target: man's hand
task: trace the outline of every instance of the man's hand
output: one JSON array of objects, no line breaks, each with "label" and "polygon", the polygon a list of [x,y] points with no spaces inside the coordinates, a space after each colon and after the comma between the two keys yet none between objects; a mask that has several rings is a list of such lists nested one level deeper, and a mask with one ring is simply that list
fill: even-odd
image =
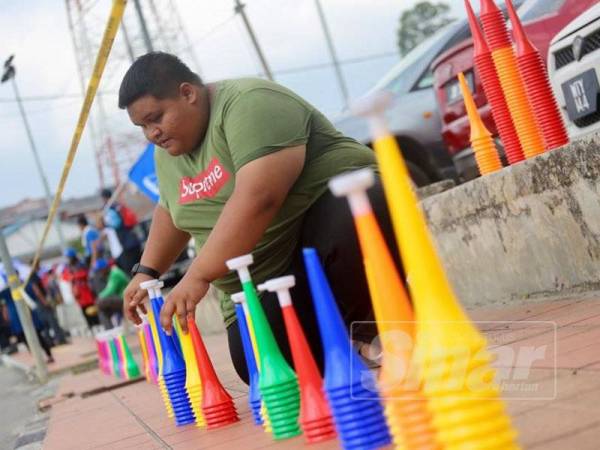
[{"label": "man's hand", "polygon": [[206,294],[209,288],[209,283],[201,278],[194,277],[190,276],[188,272],[173,289],[168,295],[161,310],[160,319],[161,325],[167,334],[171,336],[172,330],[172,316],[176,313],[180,325],[183,332],[187,334],[187,317],[190,316],[194,317],[196,306],[199,302]]},{"label": "man's hand", "polygon": [[143,302],[148,294],[147,290],[140,288],[140,283],[153,279],[151,276],[141,273],[137,273],[131,280],[124,292],[123,297],[123,308],[125,317],[137,325],[141,324],[142,322],[137,309],[139,307],[145,315],[148,313]]}]

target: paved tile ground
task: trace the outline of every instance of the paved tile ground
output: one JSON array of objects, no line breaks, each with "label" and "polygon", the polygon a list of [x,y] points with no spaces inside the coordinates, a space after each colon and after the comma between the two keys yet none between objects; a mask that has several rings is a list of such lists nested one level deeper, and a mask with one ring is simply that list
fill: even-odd
[{"label": "paved tile ground", "polygon": [[[53,375],[67,371],[75,367],[88,364],[93,364],[97,362],[96,353],[96,348],[93,340],[85,337],[72,337],[72,344],[56,346],[52,348],[52,352],[55,362],[48,365],[48,371],[50,375]],[[33,368],[34,361],[30,353],[22,346],[20,346],[21,350],[17,353],[11,355],[11,359],[21,366]]]},{"label": "paved tile ground", "polygon": [[[600,301],[596,298],[580,297],[560,301],[529,303],[517,306],[473,310],[470,314],[489,338],[491,351],[497,354],[498,381],[502,384],[508,409],[519,432],[521,445],[527,449],[561,450],[568,449],[589,450],[598,448],[597,438],[600,434]],[[75,394],[71,397],[52,406],[48,431],[44,444],[44,449],[131,449],[135,448],[214,449],[300,448],[305,446],[302,437],[276,443],[259,428],[252,424],[247,402],[247,388],[237,377],[229,360],[224,335],[213,335],[205,339],[216,369],[223,383],[234,398],[242,421],[222,429],[208,431],[191,426],[177,427],[167,418],[157,388],[143,381],[84,398],[78,394],[100,386],[108,387],[115,381],[96,370],[82,374],[65,377],[58,395]],[[338,443],[334,441],[311,447],[319,450],[339,447]]]},{"label": "paved tile ground", "polygon": [[[91,366],[97,365],[97,352],[95,343],[93,339],[88,337],[73,337],[70,344],[56,346],[52,348],[52,352],[55,362],[47,365],[49,375],[52,376],[73,371],[85,370]],[[30,370],[34,369],[34,360],[32,356],[22,344],[18,353],[10,355],[10,359],[15,363]],[[131,351],[135,355],[140,355],[139,342],[136,334],[127,336],[127,341]]]}]

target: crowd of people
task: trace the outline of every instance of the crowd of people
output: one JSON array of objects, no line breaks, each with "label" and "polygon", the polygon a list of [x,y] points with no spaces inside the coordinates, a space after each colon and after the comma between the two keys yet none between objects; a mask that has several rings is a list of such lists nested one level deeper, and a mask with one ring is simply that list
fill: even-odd
[{"label": "crowd of people", "polygon": [[[40,268],[39,264],[28,266],[17,262],[16,267],[22,282],[27,281],[24,290],[25,301],[31,312],[34,327],[49,363],[54,362],[51,347],[68,343],[69,333],[60,326],[56,307],[64,303],[65,289],[69,289],[68,295],[73,298],[81,309],[87,325],[91,329],[99,325],[105,329],[112,328],[122,320],[123,293],[129,282],[129,273],[141,255],[141,241],[136,233],[137,217],[127,206],[119,202],[112,202],[112,192],[105,188],[101,193],[104,203],[103,211],[92,218],[82,214],[76,218],[81,231],[81,251],[72,246],[65,250],[61,261]],[[5,353],[16,353],[18,343],[28,344],[4,273],[4,287],[0,292],[0,350]]]}]

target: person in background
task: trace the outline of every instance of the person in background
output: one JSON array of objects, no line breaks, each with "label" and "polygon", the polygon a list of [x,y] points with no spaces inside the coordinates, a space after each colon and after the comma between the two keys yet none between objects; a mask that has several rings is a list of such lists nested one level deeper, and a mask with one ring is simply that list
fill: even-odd
[{"label": "person in background", "polygon": [[59,284],[59,280],[56,271],[55,267],[51,267],[43,274],[42,278],[42,282],[47,294],[47,297],[49,301],[53,306],[55,308],[64,302],[60,288]]},{"label": "person in background", "polygon": [[99,324],[97,309],[95,305],[95,298],[88,282],[88,275],[89,273],[88,266],[78,258],[76,251],[72,248],[67,248],[64,254],[67,260],[67,263],[63,271],[63,278],[70,283],[73,294],[77,302],[81,308],[89,328]]},{"label": "person in background", "polygon": [[11,334],[10,323],[7,306],[4,301],[0,301],[0,352],[2,353],[11,354],[17,351],[16,346],[12,345],[10,341]]},{"label": "person in background", "polygon": [[[26,285],[25,290],[30,297],[36,302],[39,317],[43,324],[42,332],[47,340],[54,344],[63,345],[67,343],[65,332],[59,324],[54,306],[49,299],[45,288],[39,275],[39,262],[36,265],[31,267],[31,273],[28,284]],[[53,336],[49,335],[52,330]]]},{"label": "person in background", "polygon": [[103,221],[106,226],[114,229],[122,248],[118,261],[118,265],[128,274],[135,264],[140,260],[142,252],[141,248],[141,244],[134,230],[137,223],[137,218],[134,212],[123,203],[117,202],[108,203],[112,197],[112,191],[109,189],[102,189],[101,194],[105,206],[104,209]]},{"label": "person in background", "polygon": [[95,261],[91,281],[93,289],[97,297],[96,305],[98,309],[100,323],[106,329],[111,329],[113,324],[111,319],[113,315],[118,315],[120,319],[123,308],[123,293],[129,282],[129,278],[124,271],[115,265],[111,266],[105,259],[101,258]]},{"label": "person in background", "polygon": [[[123,249],[115,229],[106,226],[102,216],[98,216],[96,220],[96,227],[99,233],[100,239],[94,244],[94,255],[93,260],[95,261],[99,259],[107,259],[108,257],[123,269]],[[98,249],[98,247],[107,249],[110,251],[101,253]]]},{"label": "person in background", "polygon": [[[25,337],[24,331],[18,315],[16,307],[9,288],[8,287],[1,291],[0,292],[0,302],[4,304],[6,307],[10,324],[11,333],[16,337],[17,342],[23,342],[27,347],[29,349],[28,343]],[[51,350],[51,345],[42,332],[43,324],[37,312],[37,308],[31,311],[32,322],[41,346],[47,357],[47,363],[55,363]]]},{"label": "person in background", "polygon": [[82,214],[77,217],[77,223],[82,233],[81,237],[81,241],[84,251],[84,256],[86,265],[88,268],[91,267],[94,251],[96,245],[96,252],[101,251],[97,244],[100,236],[97,230],[89,224],[88,220],[84,214]]}]

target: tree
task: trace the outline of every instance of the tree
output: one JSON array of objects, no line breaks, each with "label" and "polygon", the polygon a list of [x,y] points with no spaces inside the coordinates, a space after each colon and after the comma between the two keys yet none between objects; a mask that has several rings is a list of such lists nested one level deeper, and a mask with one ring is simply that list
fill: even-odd
[{"label": "tree", "polygon": [[442,2],[434,3],[427,1],[421,1],[415,5],[412,9],[407,9],[401,14],[398,35],[398,43],[401,56],[405,55],[420,43],[435,32],[456,19],[449,17],[450,9],[449,4]]}]

